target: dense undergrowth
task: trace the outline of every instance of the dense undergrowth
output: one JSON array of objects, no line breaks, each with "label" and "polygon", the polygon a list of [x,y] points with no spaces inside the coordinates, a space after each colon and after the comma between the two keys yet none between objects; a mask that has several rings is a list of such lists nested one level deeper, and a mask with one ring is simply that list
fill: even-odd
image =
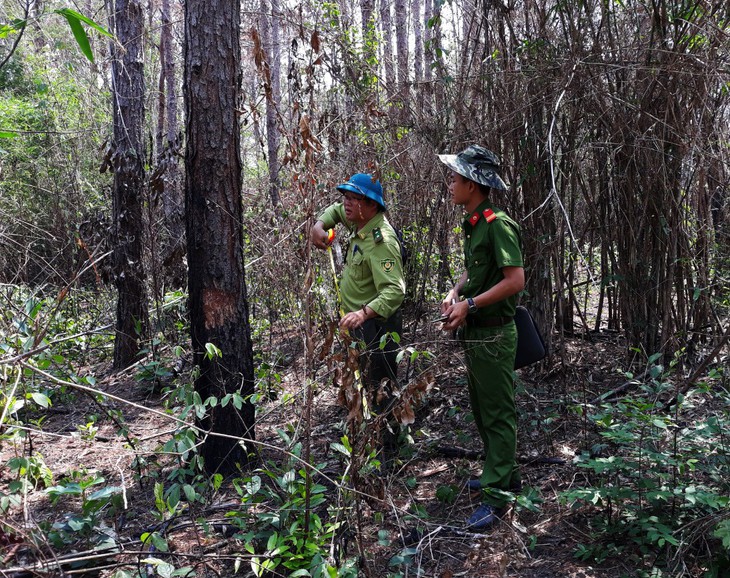
[{"label": "dense undergrowth", "polygon": [[[271,337],[269,322],[256,328],[259,420],[273,425],[273,435],[259,442],[257,466],[232,479],[206,475],[196,450],[200,437],[191,420],[216,404],[242,404],[239,396],[202,400],[191,387],[194,368],[185,367],[183,295],[170,295],[160,306],[158,331],[132,373],[138,390],[148,390],[160,402],[151,407],[107,393],[110,341],[108,300],[95,294],[49,295],[16,286],[2,286],[0,409],[0,451],[3,459],[0,492],[2,571],[13,577],[27,571],[51,576],[61,568],[104,567],[108,576],[189,576],[206,574],[205,565],[215,563],[219,573],[264,576],[358,576],[379,565],[374,549],[389,550],[386,572],[390,576],[426,575],[420,564],[426,534],[435,531],[432,515],[417,503],[397,517],[401,538],[395,541],[386,521],[388,479],[411,491],[419,484],[415,477],[398,480],[400,467],[424,448],[430,433],[412,416],[413,408],[438,395],[438,385],[418,377],[403,391],[420,393],[401,406],[400,449],[388,457],[378,450],[379,429],[387,427],[383,419],[343,419],[332,426],[337,436],[316,448],[300,416],[305,390],[318,384],[291,381],[284,373],[286,353]],[[553,517],[553,507],[565,509],[584,537],[570,545],[575,562],[621,569],[609,575],[723,577],[730,573],[730,479],[727,432],[730,421],[730,395],[722,365],[711,366],[701,380],[686,387],[678,372],[679,355],[666,368],[654,354],[634,374],[614,366],[625,386],[613,391],[566,389],[564,396],[530,387],[525,378],[518,396],[526,446],[534,433],[570,428],[577,449],[571,459],[570,482],[563,485],[553,506],[540,483],[527,484],[520,495],[508,495],[527,524],[520,529],[528,550],[539,545],[541,520]],[[96,441],[102,424],[112,424],[114,435],[133,455],[125,465],[133,474],[125,484],[111,483],[109,473],[82,459],[60,470],[36,449],[50,414],[57,409],[83,405],[89,409],[66,429],[78,439]],[[221,535],[230,542],[228,552],[187,558],[171,542],[171,530],[187,523],[195,528],[197,536]],[[155,413],[169,429],[150,452],[129,432],[125,415],[129,408]],[[405,359],[422,365],[416,375],[437,371],[444,358],[404,344]],[[459,497],[458,478],[439,485],[433,498],[447,510]],[[149,521],[135,536],[122,531],[124,516],[133,508]],[[453,405],[448,415],[463,426],[468,440],[469,410]],[[452,533],[463,532],[460,519],[445,522]],[[128,502],[132,487],[144,499],[133,506]],[[27,515],[42,506],[43,514]]]}]

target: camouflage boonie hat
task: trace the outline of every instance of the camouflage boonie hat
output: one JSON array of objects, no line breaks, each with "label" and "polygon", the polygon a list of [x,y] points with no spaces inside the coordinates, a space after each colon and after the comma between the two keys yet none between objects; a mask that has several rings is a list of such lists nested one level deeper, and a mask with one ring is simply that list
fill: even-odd
[{"label": "camouflage boonie hat", "polygon": [[439,159],[452,170],[472,181],[500,190],[508,190],[508,187],[499,175],[500,165],[499,158],[491,151],[479,145],[472,145],[456,155],[444,154],[438,154]]}]

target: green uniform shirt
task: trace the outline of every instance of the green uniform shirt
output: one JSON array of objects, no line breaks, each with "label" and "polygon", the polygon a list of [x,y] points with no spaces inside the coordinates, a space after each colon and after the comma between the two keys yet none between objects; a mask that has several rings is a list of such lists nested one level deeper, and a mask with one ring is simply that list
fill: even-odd
[{"label": "green uniform shirt", "polygon": [[372,309],[382,318],[388,318],[400,307],[405,295],[405,283],[401,259],[400,244],[394,230],[381,211],[373,217],[360,231],[356,231],[356,225],[346,220],[343,203],[339,202],[328,207],[318,218],[324,225],[325,229],[334,227],[338,223],[343,223],[350,231],[351,237],[340,285],[340,292],[344,313],[355,311],[366,305]]},{"label": "green uniform shirt", "polygon": [[[484,201],[474,212],[466,218],[463,225],[465,266],[467,273],[467,279],[460,292],[466,297],[475,297],[491,288],[504,278],[501,268],[508,266],[523,267],[519,226],[502,211]],[[514,317],[517,297],[513,295],[505,300],[480,308],[475,315],[476,319],[502,316]]]}]

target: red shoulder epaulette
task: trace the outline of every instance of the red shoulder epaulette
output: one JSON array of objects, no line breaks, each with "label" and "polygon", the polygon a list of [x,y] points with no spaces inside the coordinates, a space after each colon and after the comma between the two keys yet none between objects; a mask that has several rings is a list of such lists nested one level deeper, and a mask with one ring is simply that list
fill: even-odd
[{"label": "red shoulder epaulette", "polygon": [[497,216],[492,209],[486,209],[482,213],[487,222],[490,223],[497,218]]}]

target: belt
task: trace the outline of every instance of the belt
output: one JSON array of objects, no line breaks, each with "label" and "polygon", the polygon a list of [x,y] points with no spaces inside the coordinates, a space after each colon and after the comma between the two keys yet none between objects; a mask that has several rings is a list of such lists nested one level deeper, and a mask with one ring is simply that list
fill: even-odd
[{"label": "belt", "polygon": [[513,321],[513,317],[504,316],[481,318],[476,318],[471,316],[467,316],[466,321],[467,326],[472,327],[480,327],[482,328],[503,326]]}]

